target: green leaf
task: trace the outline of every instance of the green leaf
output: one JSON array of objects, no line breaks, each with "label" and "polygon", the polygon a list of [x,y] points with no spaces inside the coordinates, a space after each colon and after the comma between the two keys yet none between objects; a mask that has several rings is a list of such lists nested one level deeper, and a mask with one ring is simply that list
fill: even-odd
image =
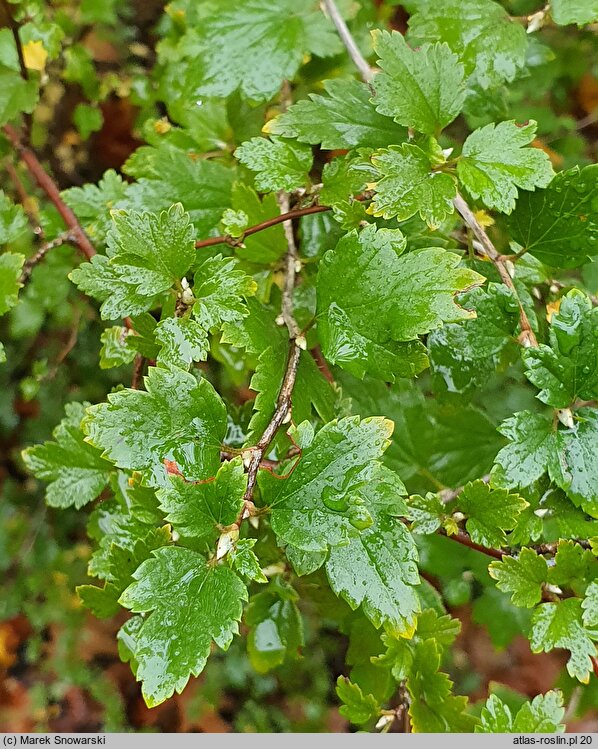
[{"label": "green leaf", "polygon": [[25,81],[19,73],[0,63],[0,125],[4,125],[24,113],[31,113],[37,104],[38,96],[38,82],[33,79]]},{"label": "green leaf", "polygon": [[461,626],[458,620],[454,619],[447,615],[440,616],[432,609],[427,609],[418,614],[415,632],[410,639],[395,633],[384,633],[381,638],[387,649],[385,653],[371,660],[377,665],[390,668],[393,676],[398,683],[408,678],[412,669],[417,651],[421,644],[431,640],[439,655],[452,644],[459,633]]},{"label": "green leaf", "polygon": [[465,141],[457,166],[458,177],[471,196],[482,201],[488,207],[507,213],[513,210],[518,193],[517,188],[533,190],[537,187],[546,187],[550,182],[554,174],[548,155],[542,150],[535,148],[523,148],[535,138],[536,124],[533,120],[523,126],[517,126],[514,121],[507,121],[496,124],[490,124],[473,132]]},{"label": "green leaf", "polygon": [[8,244],[16,241],[23,233],[26,229],[28,224],[27,217],[21,205],[15,205],[4,192],[0,189],[0,245]]},{"label": "green leaf", "polygon": [[166,514],[166,518],[181,535],[196,539],[206,539],[208,543],[213,542],[222,530],[236,521],[243,507],[243,497],[247,482],[241,458],[223,464],[218,471],[214,480],[203,483],[189,483],[179,476],[170,477],[168,484],[159,490],[157,494],[161,507]]},{"label": "green leaf", "polygon": [[314,437],[313,431],[305,428],[297,436],[302,452],[294,471],[285,480],[265,473],[260,476],[260,488],[265,503],[270,507],[272,528],[282,544],[287,543],[306,551],[323,551],[331,546],[346,543],[364,528],[363,505],[356,501],[360,494],[360,488],[377,473],[380,458],[387,446],[392,429],[392,423],[382,418],[363,419],[349,417],[325,425]]},{"label": "green leaf", "polygon": [[466,713],[468,698],[451,694],[452,682],[445,673],[439,672],[441,651],[434,639],[426,639],[415,648],[410,677],[407,681],[407,688],[411,697],[410,714],[413,732],[443,733],[450,732],[471,732],[477,723],[477,719]]},{"label": "green leaf", "polygon": [[562,693],[555,691],[550,691],[543,695],[538,695],[530,702],[526,701],[519,710],[514,719],[511,711],[508,706],[495,694],[490,695],[481,713],[481,724],[475,727],[476,733],[547,733],[562,732],[564,727],[561,723],[564,716],[564,712]]},{"label": "green leaf", "polygon": [[565,727],[562,723],[565,712],[562,693],[558,691],[550,691],[545,694],[536,696],[531,703],[527,702],[521,707],[515,718],[512,733],[546,733],[563,732]]},{"label": "green leaf", "polygon": [[246,538],[237,540],[233,547],[227,552],[227,559],[234,569],[241,575],[251,581],[262,583],[268,582],[268,578],[263,574],[258,558],[254,552],[253,547],[257,540]]},{"label": "green leaf", "polygon": [[243,164],[256,173],[255,181],[257,189],[263,192],[284,190],[289,191],[305,186],[309,181],[308,173],[312,165],[312,152],[309,146],[275,137],[271,139],[258,137],[244,143],[236,149],[235,156]]},{"label": "green leaf", "polygon": [[134,574],[135,582],[125,590],[120,599],[121,604],[135,613],[149,613],[139,631],[134,650],[134,657],[138,665],[136,677],[142,683],[142,692],[148,707],[156,706],[184,688],[191,675],[196,676],[203,670],[210,652],[212,639],[220,647],[226,650],[237,632],[242,612],[242,604],[247,598],[246,588],[236,574],[227,567],[208,565],[200,555],[188,549],[173,547],[164,547],[154,552],[153,557],[145,561]]},{"label": "green leaf", "polygon": [[428,152],[416,144],[404,144],[377,151],[372,157],[372,162],[380,177],[367,187],[376,191],[368,212],[375,216],[387,219],[396,217],[399,221],[403,221],[417,214],[433,229],[437,228],[454,210],[452,202],[458,192],[453,175],[433,170],[435,163]]},{"label": "green leaf", "polygon": [[101,110],[93,106],[80,103],[75,108],[73,112],[73,122],[77,129],[83,140],[87,140],[92,133],[101,130],[104,121]]},{"label": "green leaf", "polygon": [[65,417],[55,429],[53,433],[54,440],[26,449],[22,455],[27,467],[37,478],[50,482],[46,491],[47,504],[54,507],[63,507],[74,506],[78,508],[95,499],[108,484],[112,470],[110,463],[102,458],[98,450],[85,442],[80,427],[81,422],[85,414],[85,404],[77,403],[70,403],[65,406]]},{"label": "green leaf", "polygon": [[447,322],[468,318],[471,314],[454,304],[454,294],[482,280],[478,274],[459,266],[460,257],[440,249],[431,248],[400,255],[405,243],[400,233],[369,226],[360,233],[353,231],[340,240],[335,250],[328,252],[321,261],[317,284],[319,321],[318,326],[324,354],[330,363],[338,363],[360,378],[367,372],[393,382],[396,375],[409,377],[425,368],[426,361],[422,346],[414,339]]},{"label": "green leaf", "polygon": [[598,628],[598,582],[592,582],[586,589],[585,597],[581,604],[583,611],[582,617],[584,626],[594,628]]},{"label": "green leaf", "polygon": [[558,544],[553,566],[549,569],[549,583],[558,586],[565,586],[577,593],[583,594],[588,585],[597,574],[596,561],[591,551],[584,549],[578,544],[572,541],[560,540]]},{"label": "green leaf", "polygon": [[598,309],[593,308],[591,300],[580,290],[573,290],[562,298],[558,312],[552,315],[550,322],[549,346],[543,345],[528,349],[524,352],[523,359],[526,366],[526,377],[541,390],[537,397],[545,403],[558,408],[568,407],[578,398],[590,401],[598,395]]},{"label": "green leaf", "polygon": [[598,254],[598,206],[596,186],[598,178],[598,164],[593,164],[582,168],[577,166],[557,174],[545,189],[522,193],[519,198],[516,209],[508,219],[508,223],[512,238],[535,257],[551,266],[563,268],[576,267],[586,262],[588,257]]},{"label": "green leaf", "polygon": [[370,378],[361,383],[345,375],[339,378],[345,396],[350,396],[353,403],[352,412],[366,416],[384,413],[395,422],[395,429],[392,443],[385,455],[385,463],[415,488],[411,491],[421,491],[421,487],[438,489],[438,484],[449,487],[459,486],[489,472],[495,455],[504,442],[489,417],[474,406],[454,403],[442,403],[432,398],[426,398],[418,387],[406,380],[399,380],[391,389],[383,383]]},{"label": "green leaf", "polygon": [[435,533],[441,526],[447,514],[447,508],[438,495],[430,492],[424,496],[418,495],[413,495],[408,498],[408,517],[413,520],[411,528],[414,533],[425,534]]},{"label": "green leaf", "polygon": [[136,210],[149,210],[156,212],[167,209],[174,203],[181,202],[200,236],[206,236],[217,231],[223,211],[230,206],[234,170],[210,159],[193,159],[191,155],[181,150],[166,146],[158,147],[144,147],[137,149],[123,167],[125,173],[137,178],[137,182],[128,186],[126,198],[117,207]]},{"label": "green leaf", "polygon": [[593,478],[598,472],[598,459],[594,446],[598,437],[598,411],[591,408],[581,408],[574,413],[573,427],[561,428],[554,424],[551,417],[525,411],[517,413],[502,423],[499,429],[511,442],[496,455],[493,473],[493,484],[509,488],[529,486],[547,471],[549,476],[573,501],[593,517],[598,517],[598,489]]},{"label": "green leaf", "polygon": [[[287,246],[282,223],[243,238],[242,246],[235,247],[235,253],[242,259],[254,263],[260,263],[269,264],[277,260],[286,252]],[[249,227],[257,225],[280,214],[280,210],[275,195],[270,194],[265,196],[261,201],[256,192],[251,187],[239,181],[233,186],[232,197],[232,207],[237,211],[241,211],[246,214]]]},{"label": "green leaf", "polygon": [[291,587],[271,584],[268,589],[252,597],[245,616],[245,622],[250,627],[247,642],[247,650],[251,664],[258,673],[266,673],[286,661],[298,658],[300,649],[304,644],[303,625],[300,612],[295,602],[297,595]]},{"label": "green leaf", "polygon": [[218,255],[204,261],[195,272],[193,294],[195,301],[193,308],[193,313],[198,323],[206,330],[221,326],[225,322],[235,322],[240,320],[248,314],[245,299],[255,294],[257,287],[256,282],[243,271],[238,268],[238,262],[233,258],[226,258]]},{"label": "green leaf", "polygon": [[379,58],[378,63],[382,71],[373,78],[375,92],[374,103],[378,112],[394,118],[397,123],[429,135],[437,134],[458,116],[465,100],[464,71],[459,59],[446,44],[425,45],[415,51],[409,47],[400,33],[375,30],[373,36],[375,51]]},{"label": "green leaf", "polygon": [[433,0],[418,2],[417,12],[409,18],[409,39],[412,46],[427,42],[446,42],[459,57],[465,68],[466,75],[470,75],[484,89],[496,87],[505,81],[512,81],[524,66],[528,41],[524,26],[510,19],[505,9],[497,3],[486,0],[448,0],[440,5]]},{"label": "green leaf", "polygon": [[60,196],[74,212],[88,234],[92,240],[104,242],[112,222],[110,210],[120,201],[126,197],[128,185],[113,169],[106,171],[97,186],[92,184],[86,184],[82,187],[74,187],[63,191]]},{"label": "green leaf", "polygon": [[596,654],[596,644],[592,640],[598,639],[598,633],[586,630],[583,625],[581,601],[576,598],[571,598],[555,603],[545,603],[538,606],[534,613],[530,635],[530,644],[533,653],[547,652],[555,648],[563,648],[570,651],[570,655],[567,665],[567,670],[570,675],[583,683],[588,684],[592,670],[592,659]]},{"label": "green leaf", "polygon": [[497,587],[504,592],[511,593],[511,599],[514,605],[530,608],[534,606],[541,600],[543,585],[548,582],[548,567],[545,559],[531,549],[523,548],[517,558],[505,556],[502,561],[492,562],[489,567],[489,573],[497,582]]},{"label": "green leaf", "polygon": [[108,402],[90,407],[82,425],[89,442],[104,451],[103,455],[121,468],[146,472],[147,479],[154,485],[164,485],[167,473],[165,461],[174,462],[182,475],[189,481],[202,480],[215,476],[220,464],[220,446],[226,430],[226,411],[223,403],[211,384],[205,379],[197,380],[193,375],[177,368],[150,368],[144,382],[148,391],[126,389],[108,395]]},{"label": "green leaf", "polygon": [[157,343],[161,345],[158,362],[187,369],[193,361],[202,361],[208,358],[209,344],[207,333],[200,324],[188,318],[168,317],[158,323],[155,329],[155,338]]},{"label": "green leaf", "polygon": [[132,362],[135,357],[135,349],[128,345],[127,339],[134,334],[125,327],[121,326],[112,326],[103,331],[100,338],[102,345],[99,363],[101,369],[107,369],[121,366]]},{"label": "green leaf", "polygon": [[20,281],[23,264],[25,260],[24,256],[20,254],[6,252],[0,255],[0,315],[4,314],[16,305],[18,300],[18,291],[23,285]]},{"label": "green leaf", "polygon": [[324,150],[347,149],[363,147],[378,148],[405,141],[407,134],[406,129],[397,125],[389,118],[377,113],[371,102],[371,91],[367,85],[354,79],[335,79],[322,82],[327,95],[310,94],[309,100],[302,100],[293,105],[284,113],[266,123],[262,131],[267,133],[296,139],[304,143],[319,144]]},{"label": "green leaf", "polygon": [[511,530],[515,527],[518,517],[527,504],[520,496],[501,489],[491,489],[484,481],[479,480],[466,485],[457,498],[457,504],[462,513],[467,516],[466,529],[474,542],[489,547],[502,547],[507,545],[506,530]]},{"label": "green leaf", "polygon": [[107,258],[97,256],[73,271],[69,276],[79,288],[103,301],[101,311],[103,319],[113,319],[143,312],[152,308],[161,294],[169,289],[183,277],[196,257],[192,228],[188,215],[184,212],[181,204],[175,204],[167,211],[156,214],[119,211],[113,213],[113,227],[108,236]]},{"label": "green leaf", "polygon": [[[126,474],[118,472],[116,480],[111,483],[116,496],[97,505],[91,514],[88,525],[88,535],[98,542],[98,548],[93,552],[88,565],[88,574],[115,584],[122,579],[121,564],[124,552],[129,552],[129,560],[133,559],[132,555],[140,539],[144,539],[155,548],[162,546],[170,541],[170,530],[168,526],[157,531],[154,526],[158,523],[162,523],[163,518],[158,506],[154,491],[137,483],[129,485],[130,477]],[[127,563],[128,574],[132,574],[138,565]],[[121,587],[121,591],[125,588],[127,583]]]},{"label": "green leaf", "polygon": [[197,92],[205,95],[225,97],[238,88],[245,97],[262,101],[270,98],[278,91],[284,79],[292,80],[300,66],[306,53],[311,52],[319,56],[337,55],[342,49],[329,21],[321,14],[317,3],[312,0],[221,0],[201,22],[196,31],[196,47],[194,57],[199,63]]},{"label": "green leaf", "polygon": [[343,704],[339,709],[340,714],[351,722],[357,725],[363,725],[379,715],[381,708],[374,696],[370,694],[363,694],[360,686],[351,682],[347,677],[339,676],[336,683],[336,691],[337,695]]},{"label": "green leaf", "polygon": [[486,288],[475,288],[459,296],[457,301],[462,308],[475,310],[476,317],[459,323],[446,325],[432,332],[427,340],[431,367],[437,387],[452,393],[468,394],[477,391],[487,383],[491,376],[503,362],[516,354],[516,332],[519,321],[519,306],[514,293],[503,284],[489,283]]},{"label": "green leaf", "polygon": [[326,571],[332,590],[346,601],[353,610],[361,605],[365,615],[378,628],[383,624],[386,630],[408,636],[412,634],[420,604],[415,586],[419,584],[416,547],[411,534],[399,518],[405,514],[406,508],[401,496],[406,491],[397,476],[385,468],[380,468],[372,483],[360,490],[364,509],[373,516],[374,522],[346,544],[332,547],[326,564]]},{"label": "green leaf", "polygon": [[[170,526],[165,526],[158,529],[153,528],[144,535],[134,535],[130,543],[126,546],[120,546],[114,543],[104,543],[104,553],[102,561],[107,570],[104,576],[107,581],[102,588],[91,585],[77,586],[77,593],[84,606],[90,609],[94,615],[100,618],[106,618],[112,616],[121,609],[118,600],[123,591],[133,582],[133,574],[140,564],[151,556],[152,551],[167,545],[171,542]],[[144,528],[136,522],[133,533],[143,533]],[[97,566],[97,555],[94,559],[95,565],[89,569],[91,575]],[[108,540],[105,536],[101,541]]]},{"label": "green leaf", "polygon": [[598,18],[598,4],[597,0],[552,0],[550,7],[551,16],[555,23],[560,25],[575,24],[579,26],[595,22]]}]

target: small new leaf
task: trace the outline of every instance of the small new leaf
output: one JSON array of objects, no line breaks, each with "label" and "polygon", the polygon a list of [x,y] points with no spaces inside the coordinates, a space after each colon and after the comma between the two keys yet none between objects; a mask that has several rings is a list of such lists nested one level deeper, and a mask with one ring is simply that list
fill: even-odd
[{"label": "small new leaf", "polygon": [[357,725],[363,725],[379,715],[381,708],[374,696],[370,694],[364,694],[358,684],[354,684],[347,677],[339,676],[336,685],[336,691],[337,695],[343,704],[339,709],[340,714],[351,722]]},{"label": "small new leaf", "polygon": [[418,213],[425,222],[434,230],[454,211],[453,200],[457,193],[456,183],[453,176],[433,169],[434,164],[428,152],[414,144],[404,144],[400,146],[392,146],[385,150],[377,151],[372,157],[372,163],[381,177],[367,187],[376,191],[368,212],[375,216],[387,219],[395,217],[400,221],[404,221]]},{"label": "small new leaf", "polygon": [[530,485],[545,473],[561,488],[573,502],[594,517],[598,517],[598,487],[593,479],[598,473],[598,456],[594,447],[598,438],[598,410],[591,408],[580,408],[575,413],[572,425],[565,427],[554,422],[551,417],[526,411],[517,413],[503,422],[498,430],[511,441],[495,457],[495,466],[492,473],[494,485],[508,488],[525,487]]},{"label": "small new leaf", "polygon": [[312,164],[312,152],[309,146],[289,140],[274,137],[271,139],[256,137],[236,148],[235,155],[240,162],[256,173],[255,181],[257,189],[263,192],[286,190],[290,191],[305,186],[309,180],[308,174]]},{"label": "small new leaf", "polygon": [[207,259],[200,265],[195,274],[194,279],[193,295],[195,299],[193,313],[198,323],[206,330],[221,326],[224,322],[235,322],[246,316],[248,312],[245,302],[247,298],[255,294],[257,287],[256,282],[243,271],[238,268],[238,261],[233,258],[225,258],[220,255]]},{"label": "small new leaf", "polygon": [[592,669],[592,659],[596,654],[596,644],[593,640],[598,640],[598,632],[586,630],[582,620],[582,608],[581,601],[577,598],[570,598],[556,603],[545,603],[538,606],[534,613],[530,635],[530,643],[532,652],[547,652],[555,648],[563,648],[570,651],[570,655],[567,665],[567,670],[572,677],[576,678],[583,683],[588,683]]},{"label": "small new leaf", "polygon": [[209,346],[207,331],[197,322],[186,317],[168,317],[158,323],[155,329],[155,340],[161,346],[157,361],[165,364],[187,369],[193,361],[202,361],[208,358]]},{"label": "small new leaf", "polygon": [[547,187],[554,175],[548,155],[544,151],[534,148],[525,148],[534,138],[537,124],[533,121],[519,128],[514,121],[506,121],[498,124],[490,124],[473,132],[465,141],[457,166],[457,172],[460,180],[471,196],[480,199],[489,208],[494,208],[507,214],[513,210],[518,193],[517,188],[533,190],[537,187]]},{"label": "small new leaf", "polygon": [[532,549],[524,548],[517,558],[507,556],[501,561],[492,562],[489,567],[489,573],[497,582],[497,587],[504,592],[511,593],[511,599],[514,605],[530,608],[536,605],[542,599],[542,588],[548,581],[548,567],[545,559]]},{"label": "small new leaf", "polygon": [[103,301],[101,311],[103,319],[113,319],[143,312],[152,308],[159,297],[181,279],[195,259],[195,250],[192,225],[181,204],[177,204],[159,214],[118,211],[113,213],[113,226],[108,235],[107,256],[95,256],[90,263],[86,263],[71,272],[69,277],[83,291]]},{"label": "small new leaf", "polygon": [[480,480],[466,485],[458,497],[457,504],[460,510],[467,516],[466,529],[474,542],[489,547],[501,547],[507,545],[507,539],[505,531],[514,529],[517,519],[528,503],[517,494],[511,494],[506,490],[492,489],[484,482]]},{"label": "small new leaf", "polygon": [[531,702],[527,701],[522,705],[514,718],[510,708],[495,694],[490,695],[480,715],[481,724],[475,727],[475,733],[550,733],[561,732],[565,729],[562,723],[564,715],[563,697],[559,691],[550,691],[543,695],[537,695]]}]

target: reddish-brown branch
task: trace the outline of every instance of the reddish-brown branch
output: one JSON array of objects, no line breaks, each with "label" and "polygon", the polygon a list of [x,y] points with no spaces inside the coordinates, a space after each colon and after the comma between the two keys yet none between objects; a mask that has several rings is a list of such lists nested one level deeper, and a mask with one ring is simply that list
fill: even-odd
[{"label": "reddish-brown branch", "polygon": [[61,198],[59,189],[54,181],[45,170],[31,148],[23,144],[17,131],[10,125],[4,125],[3,130],[29,171],[32,176],[56,208],[66,224],[78,247],[88,260],[96,254],[95,249],[80,224],[74,213]]},{"label": "reddish-brown branch", "polygon": [[328,382],[334,384],[335,380],[333,375],[329,368],[328,364],[323,356],[319,345],[309,350],[311,354],[319,369]]},{"label": "reddish-brown branch", "polygon": [[598,656],[591,656],[592,665],[594,673],[595,676],[598,677]]},{"label": "reddish-brown branch", "polygon": [[[269,228],[280,223],[307,215],[323,212],[331,210],[329,206],[314,205],[308,207],[287,212],[274,217],[251,227],[245,231],[243,236],[249,236]],[[227,235],[213,237],[208,239],[196,241],[195,248],[203,248],[221,244],[231,243],[231,238]]]}]

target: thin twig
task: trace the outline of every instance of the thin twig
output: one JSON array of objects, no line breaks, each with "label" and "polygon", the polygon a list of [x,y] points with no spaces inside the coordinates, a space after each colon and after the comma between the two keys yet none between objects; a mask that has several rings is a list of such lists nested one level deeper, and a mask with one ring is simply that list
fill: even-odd
[{"label": "thin twig", "polygon": [[[293,224],[291,219],[284,220],[283,226],[288,247],[285,260],[286,268],[282,296],[281,313],[288,330],[291,339],[295,339],[299,336],[300,332],[299,328],[293,316],[293,296],[297,269],[298,257],[294,236]],[[281,193],[278,198],[281,214],[288,216],[289,212],[289,198],[288,193]]]},{"label": "thin twig", "polygon": [[321,0],[321,5],[324,11],[328,16],[335,27],[350,57],[355,65],[358,69],[362,78],[365,83],[369,84],[373,77],[373,71],[360,51],[353,37],[339,11],[334,0]]},{"label": "thin twig", "polygon": [[49,251],[68,242],[77,243],[74,237],[68,230],[59,235],[54,239],[47,242],[38,249],[36,253],[25,262],[20,280],[21,284],[25,284],[29,279],[34,268],[45,256]]},{"label": "thin twig", "polygon": [[10,28],[14,39],[19,62],[20,70],[22,76],[25,80],[29,80],[29,72],[25,63],[24,55],[19,33],[19,26],[13,16],[11,7],[7,0],[2,0],[2,5],[4,9],[5,20]]},{"label": "thin twig", "polygon": [[466,202],[461,195],[457,195],[453,202],[456,209],[475,236],[483,249],[484,253],[495,266],[503,282],[514,294],[518,302],[521,332],[519,340],[522,345],[528,347],[536,347],[538,343],[534,332],[520,300],[512,278],[503,260],[485,231]]},{"label": "thin twig", "polygon": [[481,545],[474,542],[465,531],[459,530],[455,533],[448,535],[444,529],[440,529],[438,532],[451,540],[469,548],[480,552],[495,559],[501,560],[506,556],[510,556],[508,552],[501,550]]},{"label": "thin twig", "polygon": [[[285,214],[279,215],[246,229],[243,236],[246,237],[269,228],[280,223],[304,216],[331,210],[330,206],[316,205],[290,211]],[[203,240],[198,240],[195,244],[196,248],[202,248],[214,246],[220,244],[230,244],[233,240],[229,235],[224,235]]]},{"label": "thin twig", "polygon": [[34,151],[23,143],[18,133],[12,126],[7,124],[2,129],[27,167],[32,176],[56,208],[68,227],[79,249],[88,260],[95,255],[96,251],[72,210],[66,204],[60,195],[59,188],[43,167]]},{"label": "thin twig", "polygon": [[[271,419],[258,442],[250,451],[251,455],[248,468],[247,487],[244,496],[246,511],[253,502],[253,495],[259,469],[269,446],[281,425],[287,421],[291,412],[291,402],[301,351],[301,340],[299,327],[293,316],[293,291],[295,283],[296,273],[297,253],[291,220],[287,218],[285,222],[285,230],[288,246],[284,285],[282,296],[281,313],[289,333],[289,348],[286,367],[275,410]],[[288,215],[288,195],[284,194],[279,199],[283,215]],[[243,519],[244,512],[238,521]]]}]

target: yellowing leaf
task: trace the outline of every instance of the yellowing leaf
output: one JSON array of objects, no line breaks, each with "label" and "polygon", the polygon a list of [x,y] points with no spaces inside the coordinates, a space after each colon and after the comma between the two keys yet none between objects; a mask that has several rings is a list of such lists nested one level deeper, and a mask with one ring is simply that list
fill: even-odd
[{"label": "yellowing leaf", "polygon": [[28,41],[23,47],[23,55],[26,67],[31,70],[36,70],[42,72],[45,70],[48,54],[41,41],[37,40],[38,41]]}]

